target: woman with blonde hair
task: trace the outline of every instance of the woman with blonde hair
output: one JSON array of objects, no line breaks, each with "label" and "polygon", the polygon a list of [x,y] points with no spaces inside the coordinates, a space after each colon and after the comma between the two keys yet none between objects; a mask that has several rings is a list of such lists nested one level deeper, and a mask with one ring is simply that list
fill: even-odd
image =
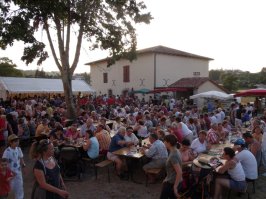
[{"label": "woman with blonde hair", "polygon": [[54,153],[54,147],[52,143],[47,139],[43,139],[33,143],[30,150],[30,157],[36,160],[33,170],[33,173],[35,178],[35,182],[33,187],[31,199],[35,199],[40,198],[40,190],[44,190],[45,198],[48,199],[57,199],[68,198],[69,194],[66,189],[64,182],[60,173],[60,168],[56,161],[53,157]]}]

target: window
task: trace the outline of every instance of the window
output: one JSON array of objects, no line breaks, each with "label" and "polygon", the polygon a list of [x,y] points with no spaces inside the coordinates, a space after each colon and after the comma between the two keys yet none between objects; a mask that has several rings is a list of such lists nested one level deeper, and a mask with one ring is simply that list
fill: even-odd
[{"label": "window", "polygon": [[108,73],[103,73],[103,83],[108,83]]},{"label": "window", "polygon": [[200,76],[200,72],[193,72],[193,76]]},{"label": "window", "polygon": [[130,82],[130,76],[129,65],[125,66],[123,68],[123,82]]}]

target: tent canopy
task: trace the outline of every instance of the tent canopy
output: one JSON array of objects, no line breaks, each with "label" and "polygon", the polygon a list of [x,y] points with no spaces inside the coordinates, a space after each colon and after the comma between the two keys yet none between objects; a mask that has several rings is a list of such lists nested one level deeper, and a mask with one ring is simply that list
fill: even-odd
[{"label": "tent canopy", "polygon": [[[0,77],[0,89],[3,90],[7,91],[11,94],[24,93],[62,93],[64,92],[62,80],[60,79],[56,79],[34,78],[28,78],[6,77]],[[87,93],[91,93],[95,92],[85,81],[81,80],[72,80],[72,89],[73,93],[79,93],[77,92]]]},{"label": "tent canopy", "polygon": [[237,93],[233,96],[237,97],[241,97],[252,96],[266,96],[266,89],[260,88],[258,89],[251,89]]},{"label": "tent canopy", "polygon": [[194,95],[190,96],[190,99],[203,98],[208,98],[219,99],[224,100],[232,98],[232,96],[223,92],[215,91],[208,91],[206,92],[201,93]]}]

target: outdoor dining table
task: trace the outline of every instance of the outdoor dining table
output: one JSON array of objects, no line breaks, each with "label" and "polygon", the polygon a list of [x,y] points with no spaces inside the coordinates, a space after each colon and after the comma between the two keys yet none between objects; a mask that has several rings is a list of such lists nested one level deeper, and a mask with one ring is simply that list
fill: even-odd
[{"label": "outdoor dining table", "polygon": [[120,156],[122,156],[128,158],[134,158],[139,159],[143,157],[144,155],[143,153],[139,152],[135,149],[133,148],[135,147],[125,147],[123,148],[113,152],[113,154]]},{"label": "outdoor dining table", "polygon": [[135,183],[142,184],[142,182],[140,182],[136,181],[133,174],[134,174],[135,168],[133,168],[132,163],[135,163],[135,161],[139,161],[145,155],[139,151],[136,147],[132,146],[130,147],[125,147],[116,151],[113,152],[113,154],[120,156],[125,158],[127,163],[128,171],[130,175],[130,179]]},{"label": "outdoor dining table", "polygon": [[206,164],[203,163],[203,164],[199,162],[199,159],[202,158],[208,159],[215,158],[219,160],[219,162],[223,163],[224,164],[225,162],[221,157],[223,153],[223,149],[226,147],[228,147],[232,148],[233,146],[233,144],[227,140],[224,142],[219,143],[221,144],[215,144],[211,145],[211,148],[207,151],[199,154],[197,158],[193,160],[193,164],[197,166],[198,167],[206,169],[212,169],[212,167],[210,165]]}]

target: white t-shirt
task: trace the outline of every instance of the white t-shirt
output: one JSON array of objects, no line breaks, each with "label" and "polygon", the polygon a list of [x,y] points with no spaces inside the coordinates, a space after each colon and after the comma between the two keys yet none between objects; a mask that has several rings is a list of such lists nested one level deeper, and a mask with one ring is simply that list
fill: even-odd
[{"label": "white t-shirt", "polygon": [[218,113],[215,115],[217,123],[222,123],[222,118],[221,113]]},{"label": "white t-shirt", "polygon": [[193,134],[193,132],[189,129],[185,123],[181,122],[180,122],[182,126],[182,131],[183,137],[185,137],[190,134]]},{"label": "white t-shirt", "polygon": [[211,124],[217,124],[218,123],[217,119],[215,115],[214,115],[210,117]]},{"label": "white t-shirt", "polygon": [[257,179],[258,177],[258,173],[257,162],[255,157],[250,151],[245,149],[240,152],[237,153],[235,157],[239,160],[242,166],[246,176],[246,178],[251,179]]},{"label": "white t-shirt", "polygon": [[129,142],[133,142],[134,144],[135,145],[139,143],[139,141],[135,134],[133,132],[130,136],[126,135],[124,137],[125,140]]},{"label": "white t-shirt", "polygon": [[10,147],[8,147],[4,152],[2,157],[8,159],[9,164],[9,168],[12,169],[10,170],[17,174],[21,173],[21,170],[20,159],[23,158],[23,154],[20,147],[15,147],[17,148],[13,149]]},{"label": "white t-shirt", "polygon": [[202,152],[206,151],[207,147],[207,143],[205,140],[204,143],[201,143],[199,140],[199,138],[196,138],[196,139],[192,141],[191,145],[191,149],[196,152],[198,153],[202,153]]}]

